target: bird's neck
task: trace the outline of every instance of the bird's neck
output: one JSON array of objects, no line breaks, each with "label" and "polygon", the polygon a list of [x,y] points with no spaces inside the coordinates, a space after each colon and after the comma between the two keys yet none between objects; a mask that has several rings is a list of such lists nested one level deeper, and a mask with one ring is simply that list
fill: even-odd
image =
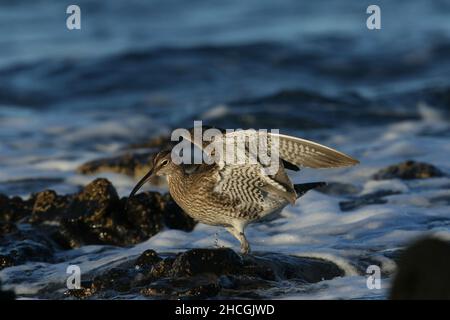
[{"label": "bird's neck", "polygon": [[188,212],[189,208],[185,201],[189,192],[189,178],[182,168],[178,167],[172,171],[170,175],[167,176],[167,180],[170,194],[177,204],[187,212]]},{"label": "bird's neck", "polygon": [[182,186],[186,181],[186,174],[183,169],[179,166],[175,166],[171,173],[170,173],[167,177],[169,188],[171,192],[177,189],[182,188]]}]

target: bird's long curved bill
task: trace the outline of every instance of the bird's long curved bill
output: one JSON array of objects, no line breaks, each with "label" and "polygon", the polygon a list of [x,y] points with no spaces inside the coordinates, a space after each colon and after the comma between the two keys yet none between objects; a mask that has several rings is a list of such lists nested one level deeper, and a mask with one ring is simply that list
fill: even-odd
[{"label": "bird's long curved bill", "polygon": [[128,208],[128,205],[129,199],[133,197],[147,181],[149,181],[153,174],[153,169],[151,169],[136,185],[131,192],[128,198],[126,208]]}]

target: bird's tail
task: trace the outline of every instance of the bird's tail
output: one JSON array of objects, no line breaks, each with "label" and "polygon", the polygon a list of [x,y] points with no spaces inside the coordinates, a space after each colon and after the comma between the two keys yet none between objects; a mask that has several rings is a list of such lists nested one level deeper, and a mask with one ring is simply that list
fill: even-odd
[{"label": "bird's tail", "polygon": [[325,186],[326,184],[326,182],[313,182],[309,183],[299,184],[294,185],[294,188],[297,194],[297,198],[299,198],[305,194],[309,190]]}]

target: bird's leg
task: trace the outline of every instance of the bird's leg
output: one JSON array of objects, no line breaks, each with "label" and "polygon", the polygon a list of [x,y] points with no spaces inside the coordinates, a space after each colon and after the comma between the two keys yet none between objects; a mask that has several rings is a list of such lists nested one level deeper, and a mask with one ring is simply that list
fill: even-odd
[{"label": "bird's leg", "polygon": [[249,243],[246,238],[244,232],[240,232],[240,237],[239,239],[241,243],[241,253],[245,255],[249,253],[250,251],[250,247]]},{"label": "bird's leg", "polygon": [[242,228],[230,227],[225,228],[240,242],[241,246],[241,253],[245,255],[249,253],[250,251],[250,247],[249,243],[246,238],[244,233],[244,229]]}]

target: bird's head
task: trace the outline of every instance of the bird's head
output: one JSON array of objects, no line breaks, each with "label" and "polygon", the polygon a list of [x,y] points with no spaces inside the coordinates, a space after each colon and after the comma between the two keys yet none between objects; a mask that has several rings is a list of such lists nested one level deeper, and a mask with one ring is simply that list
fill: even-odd
[{"label": "bird's head", "polygon": [[175,168],[174,167],[175,165],[172,160],[172,156],[171,151],[162,151],[156,154],[156,155],[153,160],[153,165],[152,169],[153,175],[158,176],[166,176],[171,174]]},{"label": "bird's head", "polygon": [[155,176],[165,176],[169,175],[176,169],[171,156],[171,151],[164,150],[156,154],[153,160],[153,164],[150,170],[136,185],[133,189],[129,196],[129,198],[133,197],[139,190],[143,185]]}]

